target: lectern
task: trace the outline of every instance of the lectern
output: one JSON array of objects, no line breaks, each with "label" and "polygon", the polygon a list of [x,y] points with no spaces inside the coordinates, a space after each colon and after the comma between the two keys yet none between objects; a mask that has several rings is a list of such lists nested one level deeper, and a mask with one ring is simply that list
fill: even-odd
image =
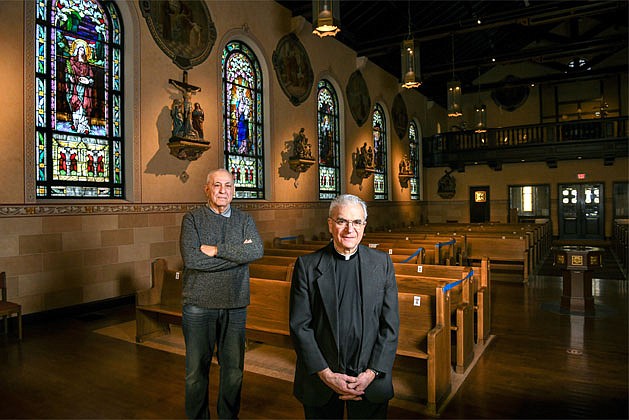
[{"label": "lectern", "polygon": [[562,269],[563,285],[563,289],[560,306],[561,310],[571,312],[579,312],[587,314],[593,314],[595,310],[594,301],[592,294],[592,277],[593,269],[602,266],[602,253],[604,250],[600,248],[584,246],[564,246],[553,248],[554,258],[554,265]]}]

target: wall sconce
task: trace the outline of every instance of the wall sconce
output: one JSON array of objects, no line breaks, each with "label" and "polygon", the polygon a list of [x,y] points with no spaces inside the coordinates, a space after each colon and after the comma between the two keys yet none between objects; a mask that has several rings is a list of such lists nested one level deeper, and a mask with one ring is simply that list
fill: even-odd
[{"label": "wall sconce", "polygon": [[313,33],[320,37],[331,36],[335,36],[340,30],[340,0],[312,0],[313,14]]},{"label": "wall sconce", "polygon": [[293,154],[289,159],[289,165],[294,172],[306,172],[315,162],[311,153],[311,146],[308,142],[308,140],[304,133],[304,128],[302,128],[298,134],[293,134],[294,139],[293,142]]}]

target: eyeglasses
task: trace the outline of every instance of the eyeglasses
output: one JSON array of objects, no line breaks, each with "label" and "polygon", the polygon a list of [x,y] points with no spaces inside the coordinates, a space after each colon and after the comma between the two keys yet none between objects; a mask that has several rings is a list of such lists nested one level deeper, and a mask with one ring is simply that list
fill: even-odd
[{"label": "eyeglasses", "polygon": [[345,228],[349,227],[350,223],[354,228],[360,228],[366,225],[366,220],[361,220],[359,219],[350,221],[342,218],[339,218],[335,219],[330,219],[333,220],[337,225],[337,226]]}]

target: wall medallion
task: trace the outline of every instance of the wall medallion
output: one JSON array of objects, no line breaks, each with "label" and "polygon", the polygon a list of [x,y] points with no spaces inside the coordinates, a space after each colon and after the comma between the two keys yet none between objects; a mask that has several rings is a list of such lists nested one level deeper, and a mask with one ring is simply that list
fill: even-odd
[{"label": "wall medallion", "polygon": [[367,120],[371,112],[371,102],[368,90],[367,85],[362,74],[358,69],[351,74],[346,87],[346,93],[348,100],[350,110],[353,117],[359,127],[363,125]]},{"label": "wall medallion", "polygon": [[502,82],[505,86],[494,89],[491,92],[491,96],[495,104],[506,111],[512,112],[524,104],[529,95],[530,89],[527,85],[520,84],[518,78],[512,75],[508,75]]},{"label": "wall medallion", "polygon": [[393,101],[392,110],[392,122],[396,133],[399,139],[402,139],[406,136],[408,127],[408,118],[407,109],[404,100],[399,92],[395,97]]},{"label": "wall medallion", "polygon": [[306,100],[312,88],[314,77],[310,61],[307,53],[302,44],[294,33],[290,33],[280,39],[272,56],[272,60],[279,83],[283,91],[293,105],[297,106]]},{"label": "wall medallion", "polygon": [[149,0],[141,0],[139,4],[152,36],[162,51],[181,69],[188,70],[201,63],[207,58],[216,40],[217,33],[205,1],[185,0],[171,0],[167,1]]}]

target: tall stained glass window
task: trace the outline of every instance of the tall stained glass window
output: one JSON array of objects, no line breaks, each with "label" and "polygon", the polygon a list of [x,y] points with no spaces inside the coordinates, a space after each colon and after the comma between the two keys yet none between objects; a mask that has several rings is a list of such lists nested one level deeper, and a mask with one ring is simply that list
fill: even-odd
[{"label": "tall stained glass window", "polygon": [[123,149],[123,43],[122,24],[117,6],[109,1],[87,0],[38,0],[36,4],[35,56],[36,106],[36,197],[44,198],[124,198]]},{"label": "tall stained glass window", "polygon": [[411,190],[411,199],[416,200],[420,199],[419,187],[421,167],[420,160],[420,147],[418,135],[418,129],[416,123],[411,120],[408,128],[409,150],[409,158],[412,171],[414,175],[409,181]]},{"label": "tall stained glass window", "polygon": [[340,149],[339,126],[339,113],[338,98],[335,90],[329,81],[323,79],[318,84],[317,109],[318,143],[319,143],[319,200],[329,200],[333,199],[340,194]]},{"label": "tall stained glass window", "polygon": [[259,63],[253,51],[244,43],[240,41],[232,41],[225,46],[222,58],[223,101],[224,111],[224,146],[225,166],[234,176],[236,188],[235,198],[252,199],[264,199],[264,170],[262,89],[263,85],[262,76]]},{"label": "tall stained glass window", "polygon": [[374,108],[372,123],[372,130],[374,149],[374,199],[379,200],[384,200],[388,199],[387,166],[387,142],[386,121],[383,109],[380,104],[376,104]]}]

